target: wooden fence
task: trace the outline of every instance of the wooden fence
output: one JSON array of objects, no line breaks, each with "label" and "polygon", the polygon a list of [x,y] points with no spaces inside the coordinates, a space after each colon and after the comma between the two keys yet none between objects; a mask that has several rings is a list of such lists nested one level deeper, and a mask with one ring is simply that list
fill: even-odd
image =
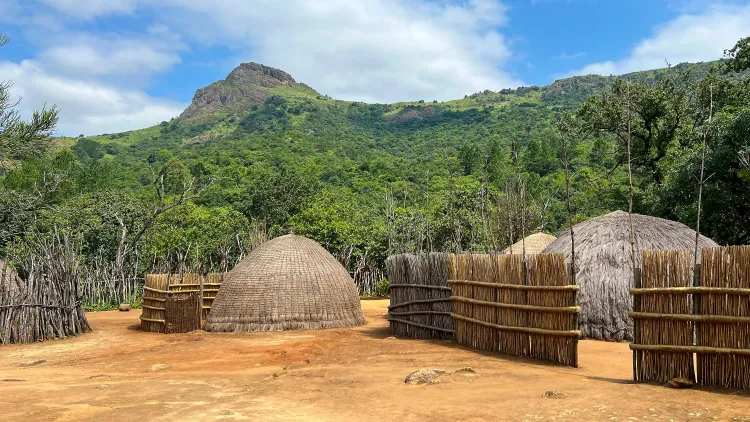
[{"label": "wooden fence", "polygon": [[630,315],[634,322],[634,342],[629,346],[633,351],[633,376],[636,381],[664,382],[677,377],[686,378],[704,385],[746,389],[750,387],[750,245],[703,249],[700,264],[693,272],[691,251],[644,251],[642,258],[642,270],[635,273],[635,288],[631,290],[635,310]]},{"label": "wooden fence", "polygon": [[[206,318],[209,311],[223,280],[224,273],[212,273],[207,275],[191,274],[183,274],[182,276],[174,274],[146,274],[143,292],[141,326],[144,330],[163,333],[168,331],[166,325],[169,319],[166,303],[173,296],[180,303],[185,304],[184,296],[179,293],[187,293],[196,292],[195,302],[201,302],[194,305],[196,315],[197,325],[194,329],[199,329],[201,325],[201,320]],[[185,322],[180,322],[177,326],[186,327]]]},{"label": "wooden fence", "polygon": [[389,317],[391,333],[395,335],[426,339],[453,339],[452,305],[450,299],[450,288],[448,284],[448,254],[442,253],[416,254],[402,254],[390,256],[386,261],[386,265],[389,283],[390,296]]},{"label": "wooden fence", "polygon": [[462,254],[450,256],[450,285],[452,289],[451,299],[454,307],[455,338],[458,343],[479,349],[552,361],[575,367],[578,363],[577,343],[581,333],[577,329],[577,315],[581,309],[575,305],[578,286],[572,285],[563,254],[530,255],[524,264],[521,255],[496,255]]}]

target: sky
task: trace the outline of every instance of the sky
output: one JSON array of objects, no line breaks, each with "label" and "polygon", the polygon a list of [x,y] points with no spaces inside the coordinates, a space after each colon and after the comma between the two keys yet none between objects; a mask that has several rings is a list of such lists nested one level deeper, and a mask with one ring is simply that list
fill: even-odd
[{"label": "sky", "polygon": [[43,106],[57,105],[61,111],[58,133],[69,136],[103,134],[143,128],[177,116],[188,105],[197,89],[224,78],[238,63],[253,61],[282,69],[321,92],[337,99],[387,103],[400,101],[456,99],[475,92],[529,85],[547,85],[560,78],[588,74],[610,75],[663,67],[668,60],[671,64],[715,60],[742,37],[750,36],[750,0],[699,1],[695,0],[193,0],[0,0],[0,32],[11,36],[11,43],[0,49],[0,81],[13,81],[12,94],[22,99],[17,108],[25,118]]}]

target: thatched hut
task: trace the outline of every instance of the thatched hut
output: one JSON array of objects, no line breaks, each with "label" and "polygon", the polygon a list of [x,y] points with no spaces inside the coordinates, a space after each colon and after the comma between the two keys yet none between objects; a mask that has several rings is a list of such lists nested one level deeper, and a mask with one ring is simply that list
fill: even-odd
[{"label": "thatched hut", "polygon": [[358,326],[365,323],[355,285],[347,270],[326,250],[313,240],[291,234],[273,239],[254,250],[226,275],[224,282],[214,301],[204,326],[205,331],[239,332],[337,328]]},{"label": "thatched hut", "polygon": [[[579,315],[579,327],[584,337],[614,341],[633,340],[632,322],[628,315],[632,308],[630,291],[633,281],[629,222],[628,213],[621,211],[616,211],[609,214],[586,221],[574,226],[576,261],[576,283],[581,287],[577,298],[583,311]],[[693,249],[695,244],[695,231],[680,223],[646,215],[633,214],[637,262],[640,262],[640,251],[647,249]],[[571,251],[570,230],[565,230],[558,238],[545,249],[544,253],[560,252],[566,254],[566,258],[570,263]],[[709,238],[700,235],[699,248],[714,247],[719,246]]]},{"label": "thatched hut", "polygon": [[557,239],[555,236],[545,233],[539,232],[528,236],[522,240],[520,240],[507,248],[502,252],[506,254],[522,254],[524,245],[525,242],[525,250],[526,254],[538,254],[540,253],[553,242]]}]

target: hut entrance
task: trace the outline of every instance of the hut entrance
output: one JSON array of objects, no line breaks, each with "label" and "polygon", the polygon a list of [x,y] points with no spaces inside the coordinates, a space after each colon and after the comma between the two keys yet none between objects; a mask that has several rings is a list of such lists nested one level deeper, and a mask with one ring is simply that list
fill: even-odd
[{"label": "hut entrance", "polygon": [[184,333],[200,329],[201,318],[200,301],[199,292],[195,291],[189,292],[180,292],[169,295],[166,299],[165,306],[165,333],[169,334],[174,333]]}]

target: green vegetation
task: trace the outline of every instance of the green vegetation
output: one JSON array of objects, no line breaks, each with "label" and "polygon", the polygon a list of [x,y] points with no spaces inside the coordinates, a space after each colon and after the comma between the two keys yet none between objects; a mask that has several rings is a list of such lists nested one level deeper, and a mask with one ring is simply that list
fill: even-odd
[{"label": "green vegetation", "polygon": [[[702,232],[722,244],[750,244],[750,171],[741,165],[750,137],[750,83],[745,73],[746,42],[728,53],[726,62],[688,64],[616,77],[584,76],[560,80],[547,87],[526,87],[477,93],[455,101],[370,104],[333,100],[302,84],[248,87],[246,102],[130,132],[78,138],[44,154],[8,154],[6,137],[0,137],[3,171],[0,181],[0,258],[29,232],[49,233],[61,229],[84,239],[82,255],[86,261],[97,259],[135,268],[134,273],[183,266],[209,271],[231,267],[259,226],[276,236],[290,229],[315,239],[347,263],[352,271],[364,262],[379,267],[390,252],[438,250],[497,250],[538,229],[554,233],[566,226],[565,185],[558,120],[569,139],[570,185],[574,222],[628,207],[628,179],[624,141],[628,103],[632,114],[634,211],[674,219],[695,227],[701,140],[707,136]],[[518,188],[510,141],[518,142],[523,195]],[[12,133],[11,138],[31,147],[33,139]],[[221,90],[238,89],[224,81],[217,83]]]}]

